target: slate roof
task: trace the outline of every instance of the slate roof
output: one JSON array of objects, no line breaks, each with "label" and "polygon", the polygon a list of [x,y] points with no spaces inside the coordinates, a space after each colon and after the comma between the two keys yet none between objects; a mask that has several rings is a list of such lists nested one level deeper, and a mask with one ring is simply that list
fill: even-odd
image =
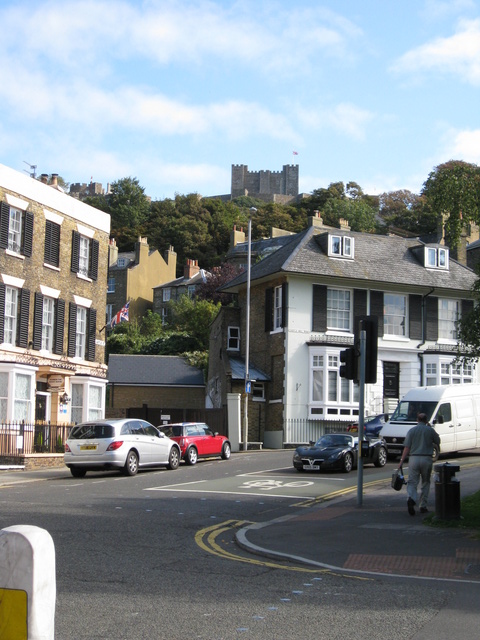
[{"label": "slate roof", "polygon": [[[340,230],[325,230],[312,227],[292,237],[291,242],[253,266],[251,270],[251,282],[281,274],[302,274],[327,278],[337,278],[350,284],[356,281],[359,286],[363,283],[389,289],[392,285],[403,286],[415,286],[458,291],[469,291],[476,280],[474,271],[450,258],[448,270],[425,268],[415,252],[425,245],[417,238],[400,238]],[[326,249],[328,233],[338,235],[344,235],[354,238],[354,259],[329,257]],[[246,283],[247,274],[244,272],[223,286],[221,290],[234,291]]]},{"label": "slate roof", "polygon": [[205,387],[203,372],[199,369],[188,364],[185,359],[179,356],[110,354],[108,368],[108,383],[130,385]]}]

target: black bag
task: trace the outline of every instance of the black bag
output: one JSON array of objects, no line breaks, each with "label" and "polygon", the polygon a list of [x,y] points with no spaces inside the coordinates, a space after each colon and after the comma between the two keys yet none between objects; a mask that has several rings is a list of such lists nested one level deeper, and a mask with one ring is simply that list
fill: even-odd
[{"label": "black bag", "polygon": [[400,466],[392,475],[391,485],[394,490],[399,491],[402,489],[403,485],[405,485],[406,481],[403,474],[403,470]]}]

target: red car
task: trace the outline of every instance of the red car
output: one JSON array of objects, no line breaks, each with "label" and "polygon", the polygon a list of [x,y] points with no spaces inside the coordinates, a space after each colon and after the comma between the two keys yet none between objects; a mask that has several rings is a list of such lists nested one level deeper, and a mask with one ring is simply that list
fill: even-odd
[{"label": "red car", "polygon": [[226,460],[230,458],[231,452],[231,445],[227,437],[212,431],[206,423],[188,422],[183,423],[176,423],[158,426],[158,429],[171,439],[175,441],[179,444],[181,451],[181,456],[188,465],[195,465],[199,457],[205,457],[220,456]]}]

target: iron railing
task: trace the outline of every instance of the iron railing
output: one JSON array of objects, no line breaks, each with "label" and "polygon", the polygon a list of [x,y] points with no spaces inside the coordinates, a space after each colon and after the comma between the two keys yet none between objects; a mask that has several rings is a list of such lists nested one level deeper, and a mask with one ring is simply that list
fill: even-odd
[{"label": "iron railing", "polygon": [[71,424],[65,424],[59,425],[45,422],[37,423],[22,422],[0,423],[0,456],[7,456],[12,457],[23,455],[38,453],[50,454],[55,453],[64,453],[65,442],[71,429],[75,425]]},{"label": "iron railing", "polygon": [[296,444],[307,443],[311,441],[316,441],[318,438],[326,433],[345,432],[350,422],[325,420],[316,420],[305,418],[299,418],[297,419],[288,419],[284,421],[284,444]]}]

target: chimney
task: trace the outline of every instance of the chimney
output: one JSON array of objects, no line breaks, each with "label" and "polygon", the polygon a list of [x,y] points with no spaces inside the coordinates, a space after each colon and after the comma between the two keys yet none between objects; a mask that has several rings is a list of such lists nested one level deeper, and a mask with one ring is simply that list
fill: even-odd
[{"label": "chimney", "polygon": [[234,248],[237,244],[246,242],[245,241],[245,233],[242,228],[238,231],[235,224],[231,233],[230,240],[230,249]]},{"label": "chimney", "polygon": [[43,173],[40,177],[40,181],[44,184],[48,184],[48,174]]},{"label": "chimney", "polygon": [[344,230],[349,231],[351,227],[350,226],[348,222],[348,220],[341,218],[339,219],[340,229]]},{"label": "chimney", "polygon": [[116,240],[112,238],[112,239],[109,240],[109,266],[110,266],[117,262],[118,256],[118,248],[116,244]]},{"label": "chimney", "polygon": [[199,273],[200,269],[198,265],[198,260],[192,259],[188,259],[186,260],[186,264],[184,267],[184,278],[185,280],[189,280],[198,273]]},{"label": "chimney", "polygon": [[58,188],[58,174],[52,174],[51,177],[51,186],[56,188],[57,186]]},{"label": "chimney", "polygon": [[314,216],[310,216],[308,219],[308,225],[311,227],[322,227],[324,226],[323,221],[318,210],[314,210]]},{"label": "chimney", "polygon": [[139,235],[138,240],[135,244],[135,264],[139,264],[144,258],[148,257],[149,249],[148,241],[146,237],[140,237]]}]

